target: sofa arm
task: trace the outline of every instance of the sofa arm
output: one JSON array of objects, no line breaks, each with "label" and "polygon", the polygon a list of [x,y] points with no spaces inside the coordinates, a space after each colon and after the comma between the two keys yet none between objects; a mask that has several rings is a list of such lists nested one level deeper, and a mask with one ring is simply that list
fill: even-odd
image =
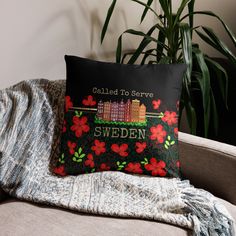
[{"label": "sofa arm", "polygon": [[185,133],[179,132],[179,141],[180,161],[181,161],[183,177],[190,180],[190,181],[195,187],[202,188],[207,190],[213,194],[230,202],[236,205],[236,146],[234,146],[191,135]]}]

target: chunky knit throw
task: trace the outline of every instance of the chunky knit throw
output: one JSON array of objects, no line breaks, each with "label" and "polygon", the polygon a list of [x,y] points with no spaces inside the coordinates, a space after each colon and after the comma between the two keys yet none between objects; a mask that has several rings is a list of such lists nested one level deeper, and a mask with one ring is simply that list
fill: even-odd
[{"label": "chunky knit throw", "polygon": [[174,178],[170,179],[163,178],[131,175],[119,172],[101,172],[76,176],[60,177],[53,175],[51,170],[59,154],[60,132],[63,119],[65,81],[50,81],[42,79],[37,80],[25,81],[0,92],[0,187],[11,195],[24,200],[48,204],[83,212],[103,215],[149,219],[164,222],[191,229],[194,235],[234,235],[233,220],[225,208],[219,203],[215,197],[206,191],[194,188],[189,182]]}]

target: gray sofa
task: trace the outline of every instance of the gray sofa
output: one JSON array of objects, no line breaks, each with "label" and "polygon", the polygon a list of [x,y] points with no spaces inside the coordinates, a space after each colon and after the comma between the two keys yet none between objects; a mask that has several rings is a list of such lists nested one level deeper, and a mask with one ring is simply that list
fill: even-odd
[{"label": "gray sofa", "polygon": [[[30,235],[39,236],[62,236],[66,235],[91,236],[95,235],[108,236],[112,235],[114,236],[131,235],[138,236],[145,235],[150,236],[154,235],[167,236],[178,236],[191,235],[191,231],[167,224],[151,221],[135,219],[119,218],[88,215],[51,207],[46,205],[41,205],[25,202],[9,197],[0,189],[0,235],[3,236],[24,236]],[[180,132],[179,137],[179,148],[183,174],[185,178],[189,179],[194,186],[205,189],[216,195],[219,199],[223,203],[236,221],[236,147],[221,143],[201,138]]]}]

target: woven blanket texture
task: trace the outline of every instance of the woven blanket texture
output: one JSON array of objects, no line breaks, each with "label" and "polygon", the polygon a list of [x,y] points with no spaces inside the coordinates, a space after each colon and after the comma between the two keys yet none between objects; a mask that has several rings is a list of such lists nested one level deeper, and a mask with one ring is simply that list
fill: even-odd
[{"label": "woven blanket texture", "polygon": [[149,219],[168,223],[193,230],[193,235],[223,235],[228,236],[234,235],[233,220],[223,205],[219,203],[215,197],[206,191],[194,188],[188,181],[174,178],[170,179],[126,174],[121,172],[114,172],[110,171],[76,176],[59,177],[54,175],[51,170],[59,154],[60,142],[60,132],[63,120],[65,81],[51,81],[43,79],[36,79],[22,82],[9,88],[0,91],[0,187],[9,194],[19,199],[57,206],[81,212],[111,216]]}]

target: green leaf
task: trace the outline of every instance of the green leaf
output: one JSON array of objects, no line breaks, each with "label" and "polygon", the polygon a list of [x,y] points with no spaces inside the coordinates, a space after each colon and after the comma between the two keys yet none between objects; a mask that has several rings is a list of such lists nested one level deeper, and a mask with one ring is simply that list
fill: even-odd
[{"label": "green leaf", "polygon": [[141,161],[141,164],[145,164],[145,162],[143,161]]},{"label": "green leaf", "polygon": [[76,153],[75,151],[74,156],[78,158],[79,156],[77,151]]},{"label": "green leaf", "polygon": [[189,0],[182,0],[180,5],[177,11],[175,20],[173,24],[173,27],[175,27],[179,22],[180,17],[183,12],[183,10],[186,8],[187,4],[191,1]]},{"label": "green leaf", "polygon": [[175,143],[175,141],[171,141],[170,145],[174,145]]},{"label": "green leaf", "polygon": [[82,159],[78,159],[77,162],[82,162],[83,160]]},{"label": "green leaf", "polygon": [[85,157],[86,154],[82,154],[78,157],[81,158]]},{"label": "green leaf", "polygon": [[204,119],[204,136],[207,137],[208,135],[209,123],[210,119],[210,115],[209,111],[210,107],[209,101],[210,95],[210,74],[206,63],[204,57],[203,53],[197,48],[193,48],[194,55],[196,56],[196,59],[199,67],[201,71],[201,77],[197,77],[197,81],[199,82],[200,88],[202,95],[203,103],[204,115],[203,113]]},{"label": "green leaf", "polygon": [[118,162],[117,160],[117,166],[121,165],[120,164],[119,160]]},{"label": "green leaf", "polygon": [[166,144],[164,145],[165,149],[168,149],[169,148]]},{"label": "green leaf", "polygon": [[163,55],[164,46],[162,45],[165,45],[166,35],[163,31],[165,30],[159,30],[157,43],[156,58],[158,62],[160,61]]},{"label": "green leaf", "polygon": [[[194,19],[192,14],[194,11],[195,0],[191,0],[188,4],[189,19],[189,24],[190,28],[193,28],[194,24]],[[191,31],[191,38],[192,36],[192,32],[194,31]]]},{"label": "green leaf", "polygon": [[167,139],[170,141],[171,139],[172,138],[168,135]]},{"label": "green leaf", "polygon": [[110,20],[115,7],[117,0],[113,0],[108,10],[104,25],[103,26],[101,34],[101,43],[102,43],[106,34],[106,33]]},{"label": "green leaf", "polygon": [[235,47],[236,47],[236,38],[234,34],[228,26],[224,22],[221,18],[211,11],[194,11],[196,12],[192,12],[184,16],[179,20],[182,21],[187,17],[189,17],[189,16],[198,14],[201,15],[205,15],[217,18],[221,23],[225,29],[228,35],[232,41]]},{"label": "green leaf", "polygon": [[[131,29],[129,29],[125,31],[119,36],[117,45],[116,54],[116,61],[117,63],[121,63],[122,46],[122,38],[124,34],[130,34],[143,37],[143,38],[157,43],[158,41],[153,37],[149,36],[149,35],[142,32],[143,31],[138,31]],[[142,50],[140,49],[135,55],[131,62],[131,58],[130,61],[128,62],[130,65],[132,61],[132,64],[135,59],[136,61],[135,57],[140,54]],[[164,49],[168,50],[167,49],[169,48],[165,45],[163,45]],[[161,44],[161,42],[158,43]]]},{"label": "green leaf", "polygon": [[[234,55],[224,42],[219,39],[211,28],[207,27],[202,27],[202,28],[207,35],[214,44],[215,45],[214,48],[218,51],[220,52],[228,58],[232,63],[236,64],[236,57]],[[198,34],[199,36],[199,31],[196,31]],[[204,41],[207,42],[208,44],[208,41]],[[209,45],[211,45],[210,42]]]},{"label": "green leaf", "polygon": [[149,6],[141,1],[137,0],[130,0],[137,3],[143,6],[149,10],[154,13],[154,14],[160,21],[161,22],[162,22],[161,19],[154,9]]},{"label": "green leaf", "polygon": [[146,158],[143,159],[147,162],[148,162],[148,159]]},{"label": "green leaf", "polygon": [[180,31],[182,39],[182,49],[183,57],[184,61],[187,66],[186,76],[188,83],[191,83],[192,65],[192,43],[191,34],[191,30],[188,24],[184,23],[183,23],[181,24],[180,25]]},{"label": "green leaf", "polygon": [[78,150],[78,153],[81,154],[82,150],[81,146]]},{"label": "green leaf", "polygon": [[165,144],[169,146],[170,146],[170,142],[166,140]]},{"label": "green leaf", "polygon": [[218,63],[212,59],[205,57],[205,60],[208,64],[211,69],[215,72],[214,75],[218,81],[220,90],[226,106],[227,109],[228,107],[227,101],[228,97],[228,75],[225,69]]},{"label": "green leaf", "polygon": [[125,165],[126,163],[127,162],[122,162],[122,165]]},{"label": "green leaf", "polygon": [[76,157],[73,157],[72,160],[76,162],[77,161]]},{"label": "green leaf", "polygon": [[[141,24],[144,19],[149,9],[150,8],[146,7],[145,8],[141,17],[141,22],[140,22]],[[148,0],[147,2],[147,6],[149,6],[150,7],[153,1],[154,0]]]},{"label": "green leaf", "polygon": [[[152,40],[148,38],[145,38],[145,36],[141,42],[138,47],[133,54],[133,55],[128,62],[128,64],[134,64],[135,62],[143,51]],[[157,29],[157,24],[155,25],[149,29],[149,30],[146,34],[146,35],[151,36],[155,29]]]}]

